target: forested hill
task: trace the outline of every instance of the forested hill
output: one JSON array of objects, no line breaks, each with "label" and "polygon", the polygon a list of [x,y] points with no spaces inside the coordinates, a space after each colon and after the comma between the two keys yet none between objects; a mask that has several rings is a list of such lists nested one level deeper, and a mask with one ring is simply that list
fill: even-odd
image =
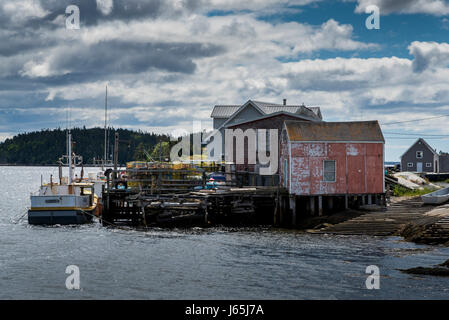
[{"label": "forested hill", "polygon": [[[20,134],[4,141],[0,146],[0,164],[33,165],[56,165],[59,158],[66,153],[66,130],[62,129],[57,129],[51,130],[47,129],[42,131]],[[122,141],[119,146],[119,162],[123,164],[128,161],[135,160],[146,160],[146,155],[159,150],[154,150],[156,145],[161,141],[169,141],[169,136],[124,129],[116,129],[111,128],[108,130],[109,140],[110,155],[113,151],[115,131],[119,133],[119,139]],[[99,159],[103,158],[104,150],[104,129],[100,128],[76,128],[71,130],[75,153],[82,156],[84,165],[93,163],[93,158]]]}]

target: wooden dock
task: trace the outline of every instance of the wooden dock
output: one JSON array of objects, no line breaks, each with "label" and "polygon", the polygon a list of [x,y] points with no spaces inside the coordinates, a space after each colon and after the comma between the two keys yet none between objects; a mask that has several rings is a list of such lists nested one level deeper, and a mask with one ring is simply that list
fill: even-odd
[{"label": "wooden dock", "polygon": [[103,193],[104,206],[102,216],[103,225],[124,224],[139,226],[160,226],[165,227],[188,226],[204,226],[217,224],[236,225],[250,225],[273,224],[276,219],[276,214],[280,214],[287,209],[281,205],[278,206],[278,199],[285,191],[272,187],[251,187],[247,188],[229,188],[225,190],[208,190],[194,191],[182,194],[150,194],[146,192],[118,190],[109,190]]},{"label": "wooden dock", "polygon": [[353,235],[387,236],[398,235],[406,225],[411,224],[426,226],[426,229],[432,227],[424,237],[430,237],[433,233],[439,232],[439,237],[445,237],[449,241],[449,209],[438,215],[431,214],[435,209],[439,207],[424,205],[420,198],[414,198],[390,204],[385,212],[376,212],[368,213],[347,221],[318,230],[310,230],[311,233],[325,233],[330,234]]}]

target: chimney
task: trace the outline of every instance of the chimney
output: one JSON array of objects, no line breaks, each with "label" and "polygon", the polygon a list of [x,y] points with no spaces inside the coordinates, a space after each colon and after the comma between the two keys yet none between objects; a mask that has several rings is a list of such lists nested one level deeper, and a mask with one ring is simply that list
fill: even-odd
[{"label": "chimney", "polygon": [[284,98],[283,101],[283,102],[284,107],[287,103],[287,99]]}]

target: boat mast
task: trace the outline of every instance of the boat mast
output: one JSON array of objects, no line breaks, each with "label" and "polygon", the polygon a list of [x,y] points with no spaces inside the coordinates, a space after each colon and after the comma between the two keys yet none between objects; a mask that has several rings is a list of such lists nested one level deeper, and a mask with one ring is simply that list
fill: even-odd
[{"label": "boat mast", "polygon": [[104,141],[104,159],[103,163],[106,164],[107,160],[107,84],[106,87],[105,104],[105,124],[104,128],[105,132]]},{"label": "boat mast", "polygon": [[69,128],[68,133],[68,139],[67,143],[68,153],[68,163],[69,167],[68,184],[71,185],[72,183],[72,174],[73,176],[72,167],[72,150],[71,133]]}]

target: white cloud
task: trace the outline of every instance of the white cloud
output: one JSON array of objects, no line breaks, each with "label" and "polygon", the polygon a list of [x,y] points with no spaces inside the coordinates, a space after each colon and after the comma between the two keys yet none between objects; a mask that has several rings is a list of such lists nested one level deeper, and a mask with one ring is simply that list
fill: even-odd
[{"label": "white cloud", "polygon": [[[176,17],[162,16],[158,18],[123,21],[103,21],[98,25],[87,25],[76,32],[68,32],[62,27],[49,32],[47,37],[57,44],[29,53],[20,56],[0,57],[0,72],[3,76],[19,74],[30,79],[50,77],[80,71],[65,63],[66,53],[77,48],[87,49],[100,43],[127,41],[131,43],[200,43],[223,46],[226,50],[220,54],[191,58],[197,67],[191,74],[152,68],[135,74],[110,74],[85,82],[51,85],[38,90],[52,106],[59,97],[66,100],[69,105],[87,103],[85,107],[73,106],[72,113],[74,124],[87,126],[102,125],[104,89],[107,78],[109,87],[111,121],[114,126],[170,133],[177,128],[190,129],[192,120],[202,120],[210,127],[210,112],[214,104],[240,104],[251,98],[281,103],[284,96],[291,103],[320,106],[326,120],[378,120],[384,123],[401,120],[412,120],[449,112],[449,93],[447,87],[449,56],[449,43],[413,42],[408,48],[411,59],[393,57],[365,59],[359,58],[342,58],[316,59],[314,55],[322,50],[351,53],[361,50],[378,50],[378,45],[361,41],[354,37],[352,26],[331,19],[318,26],[295,22],[270,22],[258,19],[257,13],[240,12],[221,16],[210,16],[198,14],[184,14]],[[231,1],[213,0],[210,8],[225,10],[243,10],[276,6],[275,1]],[[35,114],[51,114],[53,119],[65,119],[65,110],[45,107],[32,109]],[[398,12],[412,12],[413,6],[389,7],[386,1],[374,0],[385,13]],[[447,118],[432,122],[431,130],[448,134]],[[111,14],[114,5],[113,1],[97,1],[99,10],[104,14]],[[388,127],[415,132],[420,128],[412,123]],[[93,68],[92,73],[101,73],[100,68]],[[62,15],[53,22],[61,24]],[[295,3],[300,5],[310,1],[305,0]],[[366,3],[360,0],[358,8]]]},{"label": "white cloud", "polygon": [[14,135],[13,133],[5,132],[0,132],[0,143],[5,141],[5,140],[13,137]]},{"label": "white cloud", "polygon": [[96,0],[97,8],[102,14],[107,16],[108,15],[112,12],[113,8],[113,0]]},{"label": "white cloud", "polygon": [[449,43],[423,42],[415,41],[408,47],[410,54],[414,56],[413,67],[414,71],[421,72],[429,68],[445,67],[449,65]]},{"label": "white cloud", "polygon": [[371,49],[379,48],[376,44],[365,43],[353,39],[353,29],[351,25],[341,24],[331,19],[321,25],[315,26],[295,22],[279,23],[271,23],[259,20],[252,14],[232,15],[208,17],[193,15],[180,18],[176,20],[162,19],[139,21],[128,23],[121,22],[105,23],[99,26],[85,27],[75,34],[68,34],[62,30],[57,31],[59,39],[65,39],[69,38],[74,41],[82,40],[86,44],[90,44],[118,39],[141,42],[199,42],[214,43],[218,45],[224,45],[236,55],[243,54],[278,56],[292,56],[302,53],[309,53],[324,49],[334,51],[345,51]]},{"label": "white cloud", "polygon": [[437,16],[443,16],[449,14],[449,4],[444,0],[403,0],[399,1],[395,0],[357,0],[358,4],[355,11],[358,13],[365,13],[365,8],[371,5],[375,5],[379,7],[381,15],[387,15],[393,13],[416,14],[418,13],[429,14]]},{"label": "white cloud", "polygon": [[238,0],[209,0],[207,7],[212,9],[223,10],[259,10],[270,7],[275,6],[301,6],[309,4],[314,2],[318,2],[322,0],[248,0],[244,1]]},{"label": "white cloud", "polygon": [[20,23],[27,20],[31,18],[41,18],[50,13],[43,9],[39,0],[19,0],[15,1],[1,0],[0,5],[3,11],[10,17],[10,21]]}]

